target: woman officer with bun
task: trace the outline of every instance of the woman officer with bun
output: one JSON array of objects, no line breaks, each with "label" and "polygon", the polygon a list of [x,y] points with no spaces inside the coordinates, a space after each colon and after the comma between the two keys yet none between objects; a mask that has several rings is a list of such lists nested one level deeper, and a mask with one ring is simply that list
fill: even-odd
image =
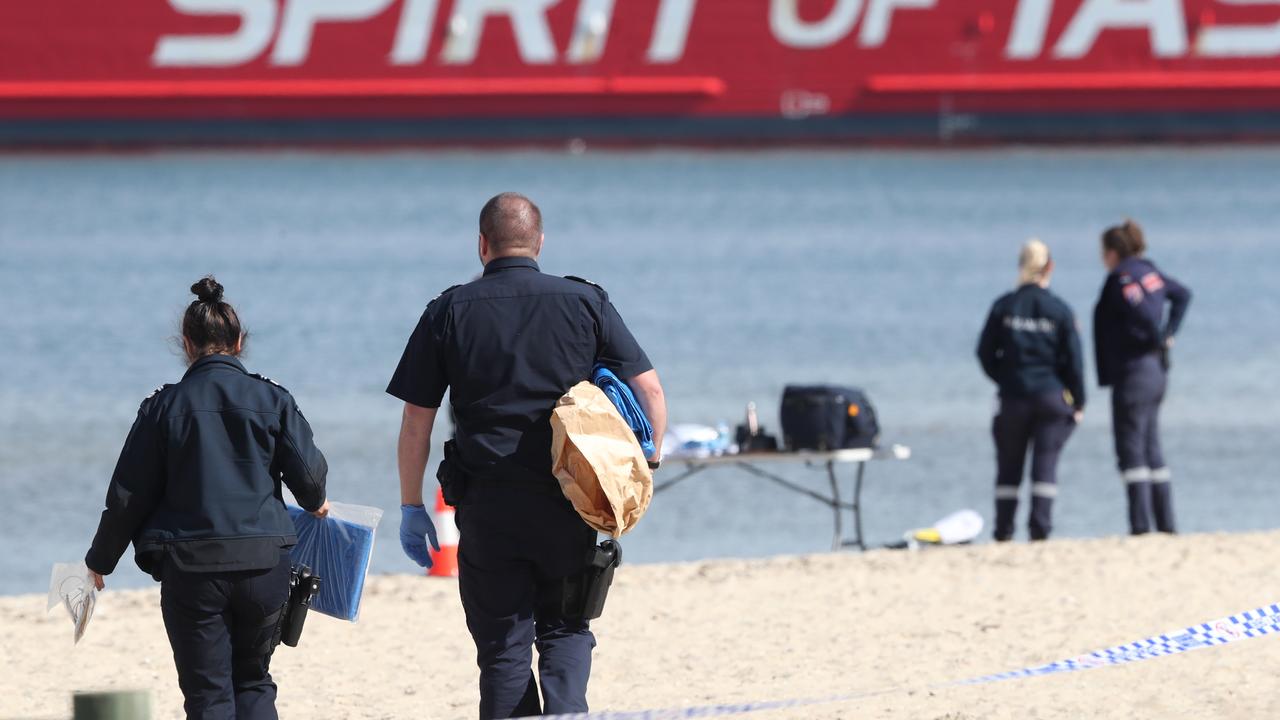
[{"label": "woman officer with bun", "polygon": [[161,387],[142,402],[112,478],[97,533],[85,561],[99,590],[132,540],[137,564],[161,583],[161,607],[189,719],[276,719],[276,689],[268,670],[279,618],[289,594],[290,547],[296,543],[294,526],[282,500],[281,483],[286,484],[302,507],[321,517],[327,514],[325,458],[313,443],[312,430],[287,391],[262,376],[248,373],[238,360],[245,340],[236,311],[222,299],[223,287],[208,276],[190,287],[197,298],[186,309],[180,328],[189,368],[178,383]]}]

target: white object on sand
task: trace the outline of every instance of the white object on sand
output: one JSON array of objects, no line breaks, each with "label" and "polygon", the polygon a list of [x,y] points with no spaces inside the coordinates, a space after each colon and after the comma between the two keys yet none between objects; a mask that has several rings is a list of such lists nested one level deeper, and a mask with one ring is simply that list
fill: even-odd
[{"label": "white object on sand", "polygon": [[972,509],[964,509],[951,514],[937,522],[935,526],[942,544],[947,545],[969,542],[975,539],[982,531],[984,522],[980,514]]},{"label": "white object on sand", "polygon": [[964,509],[953,513],[937,521],[934,526],[909,531],[904,535],[905,545],[908,549],[916,549],[921,545],[951,545],[971,542],[981,533],[984,523],[980,514],[970,509]]}]

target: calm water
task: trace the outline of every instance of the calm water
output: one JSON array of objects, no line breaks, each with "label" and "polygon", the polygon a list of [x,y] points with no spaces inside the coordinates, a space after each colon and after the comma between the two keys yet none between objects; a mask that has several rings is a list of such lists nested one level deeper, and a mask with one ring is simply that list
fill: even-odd
[{"label": "calm water", "polygon": [[[675,422],[737,422],[748,399],[760,403],[764,423],[776,431],[776,401],[787,382],[831,381],[865,386],[878,406],[887,439],[913,446],[912,461],[872,465],[866,494],[868,535],[882,542],[958,508],[974,507],[990,518],[993,459],[988,430],[994,392],[972,358],[976,336],[992,298],[1012,285],[1018,243],[1032,233],[1051,243],[1059,268],[1055,285],[1087,326],[1102,275],[1095,241],[1101,227],[1129,215],[1146,224],[1154,259],[1196,292],[1180,342],[1164,422],[1182,528],[1189,531],[1258,529],[1280,525],[1276,431],[1280,424],[1280,305],[1273,274],[1280,265],[1280,148],[807,152],[477,153],[184,153],[145,155],[0,156],[0,593],[42,592],[52,562],[80,559],[90,539],[116,457],[140,399],[184,370],[171,343],[189,284],[202,273],[215,272],[252,332],[247,364],[292,389],[330,460],[332,498],[394,509],[398,499],[394,454],[400,407],[382,391],[421,309],[438,291],[476,274],[474,215],[487,196],[516,188],[540,201],[547,221],[544,270],[593,278],[605,286],[663,374]],[[643,562],[827,550],[831,520],[824,506],[725,469],[663,494],[626,544],[628,559]],[[1070,442],[1060,469],[1057,534],[1083,536],[1124,532],[1124,504],[1110,449],[1106,398],[1095,390],[1084,426]],[[395,540],[399,514],[391,513],[381,530],[375,570],[411,571]],[[116,585],[147,581],[126,559]],[[822,487],[821,475],[794,467],[794,479]]]}]

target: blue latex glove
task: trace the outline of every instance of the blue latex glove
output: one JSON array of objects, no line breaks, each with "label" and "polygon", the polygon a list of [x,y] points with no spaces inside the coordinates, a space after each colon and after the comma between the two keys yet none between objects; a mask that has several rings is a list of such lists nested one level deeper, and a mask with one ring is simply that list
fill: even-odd
[{"label": "blue latex glove", "polygon": [[435,527],[428,513],[423,505],[401,505],[402,515],[399,537],[403,552],[421,567],[429,569],[433,564],[428,551],[428,540],[431,547],[438,552],[440,548]]}]

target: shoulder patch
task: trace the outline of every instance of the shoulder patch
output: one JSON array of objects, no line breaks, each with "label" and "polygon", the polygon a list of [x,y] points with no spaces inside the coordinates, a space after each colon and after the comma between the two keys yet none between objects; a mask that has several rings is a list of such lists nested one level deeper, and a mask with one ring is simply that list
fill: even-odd
[{"label": "shoulder patch", "polygon": [[1126,302],[1133,306],[1138,306],[1143,302],[1145,295],[1142,286],[1138,283],[1133,282],[1122,285],[1122,294]]},{"label": "shoulder patch", "polygon": [[1152,271],[1143,276],[1140,281],[1144,289],[1149,293],[1154,293],[1165,288],[1164,280],[1158,272]]},{"label": "shoulder patch", "polygon": [[434,297],[428,302],[428,306],[433,303],[440,298],[458,288],[463,286],[460,284],[456,284],[447,288]]},{"label": "shoulder patch", "polygon": [[278,383],[271,379],[265,376],[258,373],[248,373],[249,376],[268,383],[273,385],[283,390],[287,393],[287,389],[282,386]]}]

